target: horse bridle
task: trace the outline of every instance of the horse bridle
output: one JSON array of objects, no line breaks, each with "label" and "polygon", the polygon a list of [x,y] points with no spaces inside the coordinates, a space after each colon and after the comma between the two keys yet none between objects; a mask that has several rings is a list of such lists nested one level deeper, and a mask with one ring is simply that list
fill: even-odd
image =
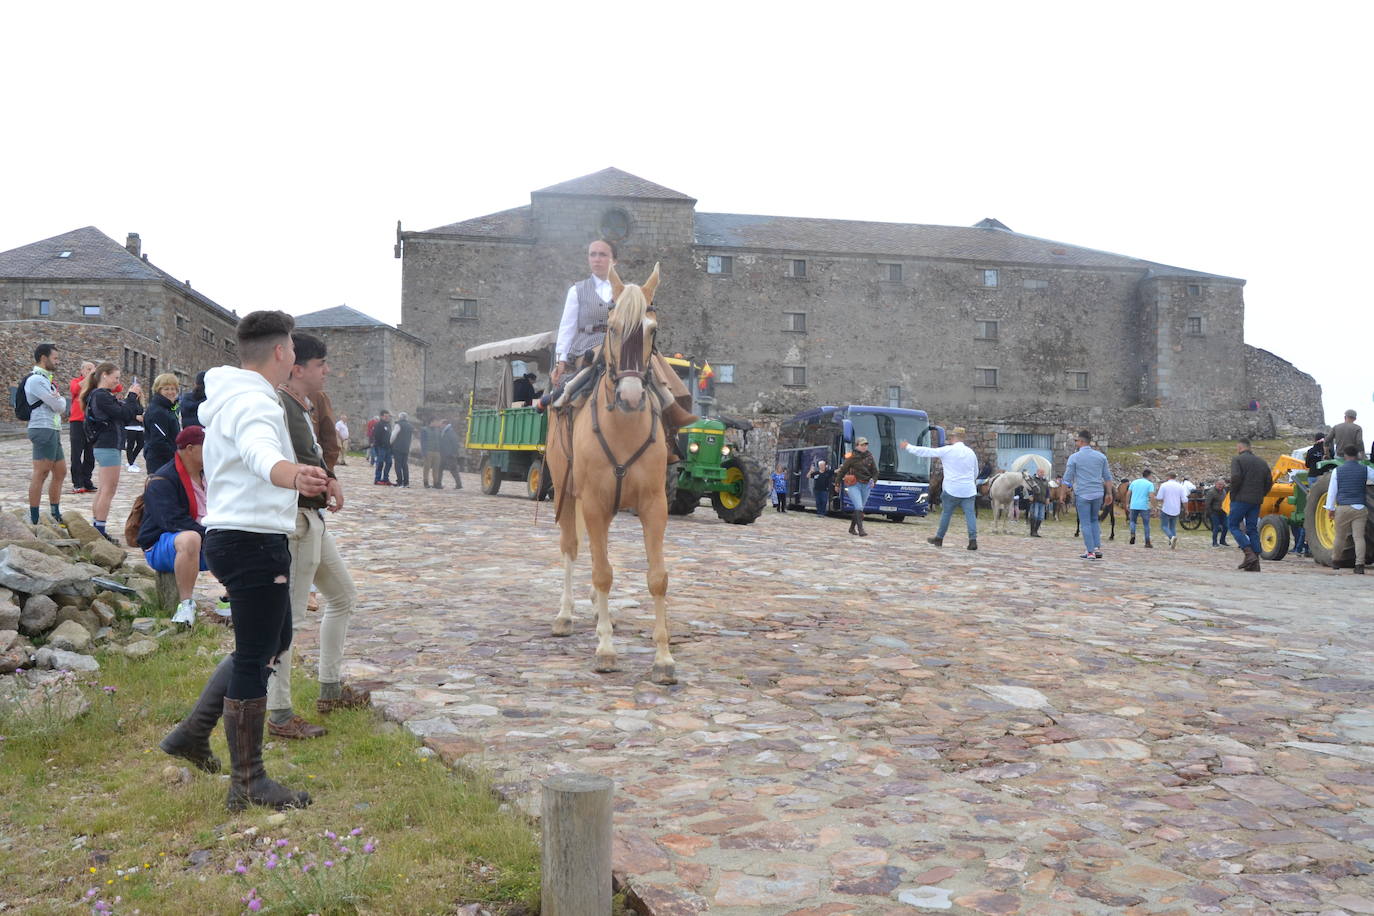
[{"label": "horse bridle", "polygon": [[[623,379],[634,378],[643,382],[648,368],[646,359],[642,359],[644,365],[637,369],[621,369],[619,358],[612,359],[609,339],[611,330],[607,327],[606,340],[602,348],[602,359],[608,372],[613,390]],[[619,404],[622,411],[628,410],[621,401],[618,392],[607,409],[613,412]],[[656,343],[656,324],[648,342],[647,352],[651,357]],[[646,350],[643,339],[644,327],[642,322],[637,330],[640,336],[639,351],[643,354]],[[626,338],[622,333],[619,347],[623,351],[627,342]],[[646,309],[646,315],[657,311],[650,304]],[[644,401],[635,410],[644,410]],[[615,302],[609,306],[608,312],[614,309]],[[649,400],[647,391],[645,400]]]}]

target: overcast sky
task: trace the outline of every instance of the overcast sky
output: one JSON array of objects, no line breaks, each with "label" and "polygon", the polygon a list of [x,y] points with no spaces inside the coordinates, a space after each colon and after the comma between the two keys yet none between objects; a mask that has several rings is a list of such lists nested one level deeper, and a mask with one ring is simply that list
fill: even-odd
[{"label": "overcast sky", "polygon": [[1323,385],[1328,422],[1353,405],[1373,427],[1369,290],[1359,272],[1370,256],[1370,36],[1374,7],[1367,3],[814,3],[658,4],[277,3],[10,3],[2,15],[5,129],[0,149],[0,251],[91,224],[118,240],[137,230],[152,261],[239,313],[274,306],[297,314],[345,303],[390,322],[400,321],[400,263],[391,256],[396,221],[419,230],[527,203],[529,191],[612,165],[699,198],[700,210],[961,225],[994,216],[1016,231],[1248,280],[1246,340],[1289,359]]}]

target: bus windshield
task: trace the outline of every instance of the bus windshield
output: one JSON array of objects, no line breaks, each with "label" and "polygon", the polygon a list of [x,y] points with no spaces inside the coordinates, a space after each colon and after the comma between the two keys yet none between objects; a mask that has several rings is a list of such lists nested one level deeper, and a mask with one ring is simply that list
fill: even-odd
[{"label": "bus windshield", "polygon": [[853,426],[855,437],[866,437],[879,469],[878,479],[928,483],[930,474],[930,459],[914,456],[899,447],[898,443],[905,440],[915,445],[929,445],[930,428],[927,420],[919,416],[859,413],[851,412],[849,416]]}]

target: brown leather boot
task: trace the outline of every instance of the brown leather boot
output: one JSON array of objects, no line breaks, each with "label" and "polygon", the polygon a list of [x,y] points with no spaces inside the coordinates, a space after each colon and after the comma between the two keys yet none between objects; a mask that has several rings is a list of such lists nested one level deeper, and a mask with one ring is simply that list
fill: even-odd
[{"label": "brown leather boot", "polygon": [[1260,572],[1260,558],[1258,554],[1250,548],[1246,548],[1244,552],[1245,554],[1245,560],[1239,569],[1246,571]]},{"label": "brown leather boot", "polygon": [[278,809],[289,807],[306,807],[312,802],[308,793],[289,789],[268,778],[265,772],[262,756],[267,701],[265,696],[247,700],[224,699],[223,714],[231,761],[231,783],[226,802],[229,811],[243,811],[250,803]]},{"label": "brown leather boot", "polygon": [[701,417],[690,412],[690,398],[688,398],[688,404],[686,408],[679,402],[683,399],[668,402],[663,406],[662,416],[665,427],[671,429],[675,437],[678,429],[692,424],[698,421]]},{"label": "brown leather boot", "polygon": [[321,737],[327,734],[327,729],[310,723],[300,715],[294,715],[284,723],[279,724],[269,719],[267,725],[268,731],[272,736],[290,739],[309,739]]},{"label": "brown leather boot", "polygon": [[225,658],[215,669],[189,715],[158,744],[165,753],[188,760],[200,769],[209,773],[219,773],[222,764],[211,752],[209,738],[223,712],[224,698],[232,672],[232,658]]}]

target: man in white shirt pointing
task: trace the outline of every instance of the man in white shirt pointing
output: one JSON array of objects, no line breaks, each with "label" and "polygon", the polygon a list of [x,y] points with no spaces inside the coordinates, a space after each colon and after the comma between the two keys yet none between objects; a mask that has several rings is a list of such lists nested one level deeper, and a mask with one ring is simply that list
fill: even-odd
[{"label": "man in white shirt pointing", "polygon": [[964,442],[966,431],[960,426],[950,431],[951,444],[937,448],[914,446],[905,440],[898,444],[914,456],[941,459],[943,468],[942,513],[936,536],[927,539],[930,544],[940,547],[956,506],[962,510],[966,521],[969,550],[977,550],[976,507],[978,460],[976,454]]}]

